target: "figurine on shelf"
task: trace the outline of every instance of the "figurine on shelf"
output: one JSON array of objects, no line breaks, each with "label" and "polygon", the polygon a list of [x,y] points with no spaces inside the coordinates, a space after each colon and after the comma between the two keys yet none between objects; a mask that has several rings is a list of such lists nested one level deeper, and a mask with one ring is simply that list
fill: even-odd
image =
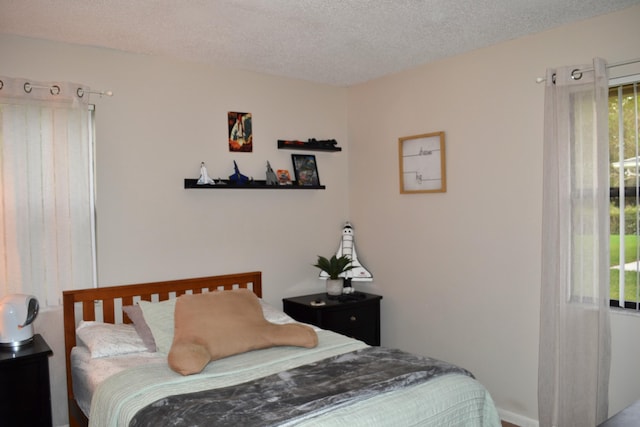
[{"label": "figurine on shelf", "polygon": [[278,185],[278,181],[277,177],[275,173],[271,167],[269,161],[267,161],[266,180],[266,185]]},{"label": "figurine on shelf", "polygon": [[200,176],[197,182],[198,185],[215,185],[215,181],[209,176],[204,162],[201,162],[200,172]]},{"label": "figurine on shelf", "polygon": [[315,147],[329,148],[333,148],[337,146],[337,142],[335,139],[323,140],[317,140],[314,138],[310,138],[306,143],[308,146]]},{"label": "figurine on shelf", "polygon": [[277,172],[278,181],[279,185],[292,185],[290,174],[288,170],[279,169]]},{"label": "figurine on shelf", "polygon": [[229,182],[238,185],[246,184],[250,181],[248,177],[240,173],[239,169],[235,160],[232,162],[234,163],[234,167],[235,173],[229,176]]},{"label": "figurine on shelf", "polygon": [[278,148],[305,149],[315,149],[333,151],[341,151],[341,148],[337,146],[338,142],[334,139],[320,140],[314,138],[310,138],[306,141],[292,140],[278,140]]}]

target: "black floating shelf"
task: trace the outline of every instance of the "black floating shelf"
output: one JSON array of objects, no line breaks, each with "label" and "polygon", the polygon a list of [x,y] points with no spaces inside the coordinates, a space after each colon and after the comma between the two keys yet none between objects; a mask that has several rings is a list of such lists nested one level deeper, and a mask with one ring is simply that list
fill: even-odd
[{"label": "black floating shelf", "polygon": [[[267,190],[324,190],[326,187],[322,185],[313,186],[309,185],[297,185],[295,180],[292,185],[266,185],[266,180],[255,180],[245,184],[239,184],[233,183],[228,180],[221,180],[223,184],[217,184],[213,185],[209,184],[205,185],[197,185],[197,179],[184,179],[184,189],[218,189],[222,190],[227,189],[244,189]],[[216,182],[220,182],[217,179]]]},{"label": "black floating shelf", "polygon": [[300,150],[313,151],[322,151],[333,152],[342,151],[342,148],[337,146],[326,146],[304,143],[299,144],[293,143],[288,143],[278,140],[278,149]]}]

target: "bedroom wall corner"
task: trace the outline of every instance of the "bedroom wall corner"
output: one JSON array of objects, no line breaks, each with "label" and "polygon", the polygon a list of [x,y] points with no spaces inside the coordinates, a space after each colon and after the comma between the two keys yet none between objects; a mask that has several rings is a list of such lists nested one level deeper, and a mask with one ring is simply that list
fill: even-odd
[{"label": "bedroom wall corner", "polygon": [[[470,369],[488,389],[503,414],[514,417],[514,424],[537,419],[537,389],[542,213],[542,148],[544,87],[535,81],[548,67],[588,63],[597,55],[613,63],[638,57],[640,5],[628,9],[431,63],[350,88],[349,95],[350,184],[351,218],[358,229],[358,245],[375,277],[370,289],[384,296],[381,306],[382,344],[448,360]],[[398,137],[445,131],[447,193],[428,194],[399,194]],[[622,338],[637,334],[638,318],[613,319],[613,362],[610,386],[610,414],[637,400],[637,387],[626,373],[634,371],[639,355],[637,346],[625,345]]]}]

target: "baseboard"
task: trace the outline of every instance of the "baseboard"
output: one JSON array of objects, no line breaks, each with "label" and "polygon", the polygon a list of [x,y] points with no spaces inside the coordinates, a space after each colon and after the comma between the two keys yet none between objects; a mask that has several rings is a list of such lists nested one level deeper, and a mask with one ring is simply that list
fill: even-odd
[{"label": "baseboard", "polygon": [[539,422],[536,420],[508,411],[498,408],[498,412],[501,419],[502,420],[521,427],[539,427]]}]

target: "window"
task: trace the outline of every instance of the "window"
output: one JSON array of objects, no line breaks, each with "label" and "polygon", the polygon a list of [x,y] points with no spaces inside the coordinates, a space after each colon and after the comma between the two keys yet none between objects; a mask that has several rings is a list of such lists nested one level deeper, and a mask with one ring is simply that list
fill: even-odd
[{"label": "window", "polygon": [[609,93],[610,203],[610,294],[611,306],[635,310],[640,310],[640,235],[639,231],[640,215],[640,143],[639,139],[640,123],[640,105],[638,95],[640,88],[640,74],[632,77],[611,82]]}]

